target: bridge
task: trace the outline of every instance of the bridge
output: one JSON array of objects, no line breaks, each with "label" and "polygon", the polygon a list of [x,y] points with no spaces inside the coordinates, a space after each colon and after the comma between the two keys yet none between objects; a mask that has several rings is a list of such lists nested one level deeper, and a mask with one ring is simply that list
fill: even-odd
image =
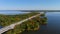
[{"label": "bridge", "polygon": [[10,25],[2,28],[0,30],[0,34],[1,34],[9,30],[14,29],[15,25],[17,25],[29,20],[36,17],[41,15],[41,13],[36,15],[35,15],[23,20],[21,20],[21,21]]}]

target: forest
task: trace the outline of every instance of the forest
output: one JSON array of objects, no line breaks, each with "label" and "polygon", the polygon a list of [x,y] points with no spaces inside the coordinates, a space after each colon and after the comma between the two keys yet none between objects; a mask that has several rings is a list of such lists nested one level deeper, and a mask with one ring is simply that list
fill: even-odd
[{"label": "forest", "polygon": [[[15,26],[14,29],[8,31],[3,34],[19,34],[23,32],[24,31],[31,31],[29,30],[34,31],[39,30],[40,25],[46,25],[47,23],[47,16],[46,18],[45,14],[40,14],[42,15],[35,17],[37,18],[33,18],[27,21],[22,23],[23,24],[17,25]],[[39,12],[29,12],[31,13],[24,14],[12,15],[0,15],[0,26],[5,27],[5,26],[9,26],[10,25],[18,22],[25,19],[35,15],[41,13]]]}]

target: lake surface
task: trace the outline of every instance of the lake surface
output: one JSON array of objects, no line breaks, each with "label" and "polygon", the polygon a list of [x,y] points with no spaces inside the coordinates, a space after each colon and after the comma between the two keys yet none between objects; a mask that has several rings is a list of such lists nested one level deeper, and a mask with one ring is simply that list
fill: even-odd
[{"label": "lake surface", "polygon": [[[48,19],[48,21],[47,25],[41,25],[39,30],[37,31],[28,31],[30,32],[25,31],[21,34],[60,34],[60,12],[47,12],[46,15]],[[27,12],[14,11],[0,11],[0,14],[4,14],[8,15],[12,14],[10,15],[14,14],[12,15],[17,14],[23,14]],[[1,26],[0,28],[2,28]]]},{"label": "lake surface", "polygon": [[0,10],[0,14],[10,15],[21,14],[29,13],[30,12],[25,12],[14,10]]},{"label": "lake surface", "polygon": [[25,31],[21,34],[60,34],[60,12],[47,12],[46,15],[48,19],[48,21],[47,25],[42,25],[39,30],[34,32],[32,31],[26,32],[28,31]]}]

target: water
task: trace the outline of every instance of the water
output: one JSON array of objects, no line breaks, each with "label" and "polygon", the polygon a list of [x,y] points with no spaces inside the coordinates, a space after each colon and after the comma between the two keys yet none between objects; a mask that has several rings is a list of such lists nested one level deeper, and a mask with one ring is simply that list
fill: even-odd
[{"label": "water", "polygon": [[21,14],[30,13],[28,12],[24,12],[20,11],[10,10],[0,10],[0,14],[9,15]]},{"label": "water", "polygon": [[48,27],[47,26],[48,29],[48,33],[51,34],[60,34],[60,12],[49,12],[46,14],[48,18],[48,25],[47,23]]},{"label": "water", "polygon": [[0,24],[0,29],[3,28]]},{"label": "water", "polygon": [[46,15],[48,19],[48,24],[46,25],[42,25],[39,30],[34,32],[35,31],[28,31],[30,32],[25,31],[21,34],[60,34],[60,12],[47,12]]}]

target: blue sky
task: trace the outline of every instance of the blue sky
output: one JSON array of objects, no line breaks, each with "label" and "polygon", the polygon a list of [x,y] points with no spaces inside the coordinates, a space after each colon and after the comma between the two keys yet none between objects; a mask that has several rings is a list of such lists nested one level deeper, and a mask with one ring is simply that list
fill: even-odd
[{"label": "blue sky", "polygon": [[0,0],[0,10],[60,10],[60,0]]}]

